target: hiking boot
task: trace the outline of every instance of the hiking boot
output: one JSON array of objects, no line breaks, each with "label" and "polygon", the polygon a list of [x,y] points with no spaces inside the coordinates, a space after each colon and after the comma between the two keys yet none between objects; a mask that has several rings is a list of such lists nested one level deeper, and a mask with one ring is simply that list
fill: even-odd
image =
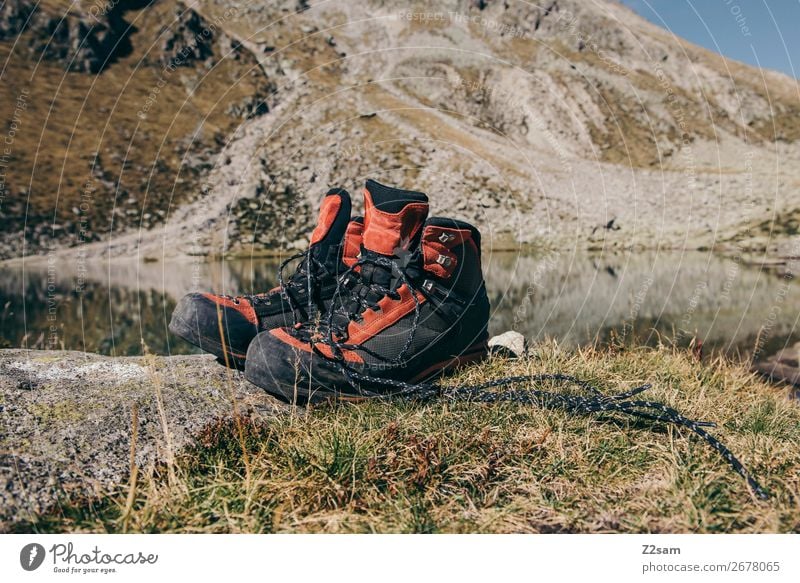
[{"label": "hiking boot", "polygon": [[427,380],[462,363],[482,359],[487,353],[489,306],[480,264],[480,235],[476,228],[462,221],[444,218],[428,218],[428,198],[422,193],[391,188],[369,180],[365,190],[365,221],[360,256],[349,273],[342,276],[341,297],[321,320],[260,333],[251,344],[247,352],[246,379],[288,402],[313,402],[333,397],[345,400],[388,395],[408,388],[408,384]]},{"label": "hiking boot", "polygon": [[[340,189],[331,189],[323,200],[317,225],[312,234],[308,249],[294,258],[304,257],[293,275],[277,287],[262,294],[236,296],[220,295],[209,293],[190,293],[179,301],[172,315],[169,328],[172,333],[210,353],[216,355],[221,363],[231,367],[244,368],[247,347],[258,332],[282,326],[292,326],[326,311],[336,288],[338,275],[355,263],[359,251],[363,222],[360,218],[350,221],[351,203],[349,193]],[[281,265],[281,270],[292,258]]]}]

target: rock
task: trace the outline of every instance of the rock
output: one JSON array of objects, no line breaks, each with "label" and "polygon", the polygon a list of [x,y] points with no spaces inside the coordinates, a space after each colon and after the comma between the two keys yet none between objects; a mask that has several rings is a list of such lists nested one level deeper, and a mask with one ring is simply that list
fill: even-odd
[{"label": "rock", "polygon": [[791,347],[781,350],[777,353],[767,358],[767,360],[756,363],[753,367],[754,371],[767,377],[774,381],[783,382],[800,387],[800,341]]},{"label": "rock", "polygon": [[12,38],[20,33],[25,27],[35,9],[31,4],[20,0],[9,0],[0,7],[0,40]]},{"label": "rock", "polygon": [[123,19],[123,15],[129,8],[127,4],[119,2],[111,3],[103,10],[81,12],[76,6],[64,13],[49,10],[22,0],[8,0],[0,10],[0,41],[27,32],[28,36],[27,42],[21,44],[24,49],[47,60],[60,63],[67,71],[95,74],[101,72],[105,67],[130,53],[131,47],[129,37],[135,28]]},{"label": "rock", "polygon": [[519,358],[525,355],[528,349],[526,338],[520,333],[513,331],[509,331],[491,338],[487,343],[492,354],[513,358]]},{"label": "rock", "polygon": [[176,21],[163,27],[161,50],[159,56],[160,63],[165,67],[187,67],[197,61],[204,61],[213,56],[213,49],[215,36],[214,32],[215,28],[208,23],[193,9],[186,10],[183,6],[176,8]]},{"label": "rock", "polygon": [[98,495],[128,480],[133,408],[138,410],[136,463],[144,468],[169,460],[171,456],[193,442],[196,434],[217,420],[234,416],[234,402],[239,413],[257,419],[265,419],[282,410],[284,406],[244,380],[240,373],[223,368],[211,356],[137,357],[110,357],[71,351],[34,351],[12,349],[0,351],[0,410],[4,423],[0,439],[0,530],[5,531],[9,525],[50,509],[66,494]]}]

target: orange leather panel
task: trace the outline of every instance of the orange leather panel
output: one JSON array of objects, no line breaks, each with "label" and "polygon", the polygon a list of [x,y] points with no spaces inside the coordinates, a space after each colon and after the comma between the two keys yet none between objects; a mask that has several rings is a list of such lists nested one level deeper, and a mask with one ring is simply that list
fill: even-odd
[{"label": "orange leather panel", "polygon": [[319,217],[317,226],[312,233],[310,243],[313,244],[317,243],[323,239],[330,229],[341,207],[342,202],[340,197],[335,195],[331,195],[325,197],[321,205]]},{"label": "orange leather panel", "polygon": [[249,321],[258,326],[258,318],[251,304],[245,299],[240,299],[237,304],[231,299],[204,292],[204,296],[217,304],[227,308],[233,309],[239,312]]},{"label": "orange leather panel", "polygon": [[[408,287],[404,284],[396,290],[401,295],[401,300],[393,300],[388,297],[382,298],[378,303],[380,311],[369,309],[364,312],[362,322],[351,322],[348,327],[348,343],[355,344],[361,344],[393,324],[412,311],[415,305],[412,294]],[[418,291],[417,296],[420,304],[425,304],[426,298]]]},{"label": "orange leather panel", "polygon": [[[423,232],[422,239],[422,247],[424,262],[424,269],[443,280],[451,276],[457,265],[457,256],[450,250],[459,245],[471,240],[471,232],[467,230],[455,229],[436,226],[426,226]],[[445,265],[437,262],[440,256],[446,257],[449,262]],[[445,242],[440,241],[442,234],[449,235],[449,239]]]},{"label": "orange leather panel", "polygon": [[[312,349],[310,344],[302,341],[290,334],[283,328],[270,330],[270,334],[281,341],[290,345],[302,351],[311,353]],[[342,350],[344,359],[349,362],[362,364],[364,360],[356,353],[349,350]],[[326,344],[320,343],[316,343],[314,347],[325,356],[330,359],[334,359],[332,349]]]},{"label": "orange leather panel", "polygon": [[358,254],[360,253],[360,248],[363,236],[364,224],[351,221],[346,230],[343,241],[343,255],[342,259],[345,265],[351,267],[356,263]]},{"label": "orange leather panel", "polygon": [[364,189],[365,205],[365,220],[363,242],[365,248],[384,255],[393,255],[398,248],[407,250],[411,241],[421,227],[427,215],[428,203],[409,203],[399,213],[390,213],[379,210],[375,207],[368,189]]}]

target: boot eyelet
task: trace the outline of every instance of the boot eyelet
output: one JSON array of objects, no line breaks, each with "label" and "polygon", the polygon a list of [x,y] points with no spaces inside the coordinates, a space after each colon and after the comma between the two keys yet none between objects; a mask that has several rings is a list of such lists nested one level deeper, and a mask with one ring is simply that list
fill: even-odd
[{"label": "boot eyelet", "polygon": [[433,291],[434,282],[431,280],[425,280],[422,285],[423,289],[424,289],[429,292]]},{"label": "boot eyelet", "polygon": [[446,243],[450,241],[455,238],[455,235],[445,232],[443,232],[439,235],[438,240],[443,243]]},{"label": "boot eyelet", "polygon": [[439,254],[436,260],[436,263],[441,265],[445,267],[449,267],[452,261],[451,258],[445,255]]}]

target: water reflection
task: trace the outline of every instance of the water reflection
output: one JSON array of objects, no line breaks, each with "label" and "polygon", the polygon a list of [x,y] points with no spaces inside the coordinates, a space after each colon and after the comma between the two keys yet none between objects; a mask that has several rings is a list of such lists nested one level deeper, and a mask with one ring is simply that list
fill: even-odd
[{"label": "water reflection", "polygon": [[[486,256],[484,267],[493,308],[491,331],[497,333],[513,328],[533,339],[555,338],[569,345],[606,342],[613,336],[631,336],[642,342],[655,343],[660,338],[676,338],[684,344],[695,335],[703,340],[706,349],[748,356],[758,343],[764,355],[800,338],[797,330],[800,301],[798,283],[728,259],[705,253],[638,253],[597,255],[566,253],[531,255],[496,253]],[[276,284],[275,270],[279,261],[270,259],[201,261],[195,260],[162,263],[102,262],[84,266],[60,264],[23,270],[18,267],[0,269],[0,345],[74,349],[118,355],[142,354],[142,339],[151,351],[161,354],[194,352],[192,347],[168,334],[166,325],[177,298],[190,290],[211,289],[225,294],[266,290]]]}]

